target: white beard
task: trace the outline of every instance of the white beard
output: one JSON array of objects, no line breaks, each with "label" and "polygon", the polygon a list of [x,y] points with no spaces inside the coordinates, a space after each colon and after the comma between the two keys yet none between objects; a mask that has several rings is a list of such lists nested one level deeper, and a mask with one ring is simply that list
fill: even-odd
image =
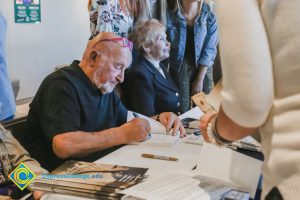
[{"label": "white beard", "polygon": [[111,82],[107,82],[103,84],[102,83],[100,87],[98,87],[103,95],[104,94],[110,93],[114,90],[115,84],[109,83]]},{"label": "white beard", "polygon": [[100,83],[97,77],[98,77],[96,73],[93,77],[94,83],[95,85],[101,92],[103,94],[111,93],[114,90],[115,84],[112,84],[112,83],[108,81],[104,83]]}]

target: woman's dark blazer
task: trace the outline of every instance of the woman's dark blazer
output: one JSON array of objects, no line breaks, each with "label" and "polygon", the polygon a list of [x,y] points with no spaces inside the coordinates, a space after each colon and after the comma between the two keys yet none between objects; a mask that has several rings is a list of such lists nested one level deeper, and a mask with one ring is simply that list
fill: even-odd
[{"label": "woman's dark blazer", "polygon": [[160,65],[164,72],[166,78],[164,78],[158,70],[154,66],[154,65],[145,58],[141,56],[136,64],[129,69],[125,77],[126,89],[125,96],[128,109],[148,116],[153,116],[160,113],[165,112],[174,112],[175,114],[179,114],[179,97],[178,90],[170,75],[168,73],[166,69],[163,65]]}]

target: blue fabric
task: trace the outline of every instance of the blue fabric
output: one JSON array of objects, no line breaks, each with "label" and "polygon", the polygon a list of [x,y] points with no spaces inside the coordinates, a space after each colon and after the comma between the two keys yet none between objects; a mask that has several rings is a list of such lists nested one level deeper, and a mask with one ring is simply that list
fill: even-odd
[{"label": "blue fabric", "polygon": [[15,114],[16,108],[14,96],[12,88],[11,82],[8,76],[7,67],[5,59],[5,46],[6,26],[6,21],[4,17],[0,11],[0,121],[9,118]]},{"label": "blue fabric", "polygon": [[[195,66],[203,65],[209,67],[213,65],[215,57],[217,53],[218,35],[218,31],[216,19],[215,15],[211,11],[208,5],[204,2],[201,12],[200,16],[197,17],[194,24],[194,46],[188,48],[194,48],[195,52]],[[179,70],[184,58],[186,47],[187,28],[187,24],[185,19],[180,10],[173,12],[169,11],[168,13],[167,32],[168,38],[171,44],[170,59],[170,67],[178,71]]]},{"label": "blue fabric", "polygon": [[129,110],[135,111],[139,113],[143,114],[147,116],[153,116],[160,113],[165,112],[174,112],[175,114],[179,114],[179,97],[178,90],[176,86],[171,77],[163,66],[161,64],[161,68],[162,68],[166,77],[165,79],[160,72],[153,66],[153,64],[143,57],[141,57],[134,67],[133,65],[129,70],[125,79],[126,90],[125,94]]}]

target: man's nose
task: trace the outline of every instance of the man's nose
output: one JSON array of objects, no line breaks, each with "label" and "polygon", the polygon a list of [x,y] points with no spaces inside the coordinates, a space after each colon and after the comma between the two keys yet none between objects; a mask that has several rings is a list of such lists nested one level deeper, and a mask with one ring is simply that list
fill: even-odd
[{"label": "man's nose", "polygon": [[124,70],[123,70],[117,75],[116,80],[120,83],[122,83],[124,80]]}]

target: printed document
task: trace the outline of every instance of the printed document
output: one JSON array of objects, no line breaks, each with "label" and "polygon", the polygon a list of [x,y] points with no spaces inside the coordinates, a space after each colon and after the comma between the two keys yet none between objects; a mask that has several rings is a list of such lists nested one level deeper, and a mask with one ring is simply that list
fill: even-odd
[{"label": "printed document", "polygon": [[169,174],[158,177],[153,178],[145,182],[121,191],[120,193],[136,197],[143,199],[156,200],[186,200],[184,199],[193,200],[221,200],[222,196],[232,190],[233,186],[227,183],[206,177],[200,176],[196,176],[193,173],[175,172]]},{"label": "printed document", "polygon": [[[179,140],[180,138],[180,134],[179,132],[174,136],[169,133],[166,132],[166,128],[159,122],[141,114],[137,113],[137,114],[139,117],[148,121],[150,125],[151,129],[151,131],[149,137],[144,141],[138,144],[149,146],[168,147],[174,146]],[[133,120],[134,116],[132,111],[128,111],[127,121]]]}]

